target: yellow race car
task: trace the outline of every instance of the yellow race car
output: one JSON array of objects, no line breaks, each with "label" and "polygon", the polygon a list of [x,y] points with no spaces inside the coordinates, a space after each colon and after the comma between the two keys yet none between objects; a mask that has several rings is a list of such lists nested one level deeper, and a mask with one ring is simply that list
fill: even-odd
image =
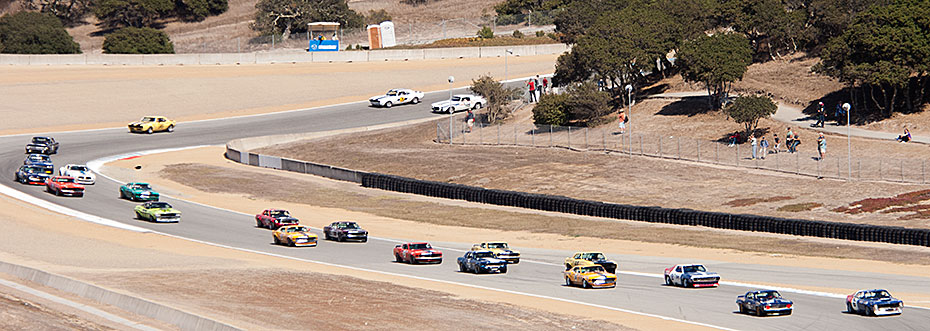
[{"label": "yellow race car", "polygon": [[570,257],[566,258],[564,263],[566,271],[575,266],[594,265],[598,265],[603,266],[608,273],[615,273],[618,266],[616,262],[607,259],[603,253],[597,252],[578,252]]},{"label": "yellow race car", "polygon": [[299,225],[289,225],[280,227],[273,232],[273,239],[275,244],[280,245],[285,245],[294,247],[299,246],[317,246],[318,236],[308,231],[310,231],[307,227]]},{"label": "yellow race car", "polygon": [[176,122],[163,116],[144,116],[141,120],[127,124],[131,133],[146,133],[150,134],[154,132],[164,131],[173,132],[176,125]]},{"label": "yellow race car", "polygon": [[584,266],[576,266],[564,272],[565,284],[567,286],[572,286],[576,285],[581,286],[584,288],[612,288],[616,286],[616,275],[609,273],[600,265],[588,265]]},{"label": "yellow race car", "polygon": [[485,251],[485,250],[493,252],[496,258],[507,261],[509,263],[514,264],[518,264],[520,260],[520,251],[511,250],[506,242],[483,242],[472,245],[471,251]]}]

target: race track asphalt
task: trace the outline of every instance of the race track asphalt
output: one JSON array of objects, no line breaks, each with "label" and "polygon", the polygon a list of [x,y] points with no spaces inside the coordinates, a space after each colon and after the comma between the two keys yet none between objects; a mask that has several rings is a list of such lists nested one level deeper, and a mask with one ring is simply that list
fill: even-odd
[{"label": "race track asphalt", "polygon": [[[397,242],[419,238],[380,238],[376,232],[368,243],[338,243],[321,240],[320,246],[312,248],[291,248],[272,245],[270,230],[255,227],[253,216],[213,208],[170,198],[163,199],[183,211],[183,220],[177,224],[154,224],[134,219],[132,208],[136,203],[117,198],[119,184],[99,175],[97,185],[89,186],[84,198],[62,198],[46,193],[41,186],[25,186],[13,181],[13,175],[24,159],[23,148],[32,135],[0,136],[0,171],[9,176],[3,184],[44,200],[101,217],[174,235],[229,246],[309,260],[550,297],[645,313],[739,330],[926,330],[930,322],[930,310],[908,307],[902,316],[870,318],[845,313],[844,298],[818,294],[783,291],[785,297],[795,301],[796,309],[792,316],[758,318],[736,313],[735,297],[756,287],[725,282],[787,284],[798,286],[841,288],[885,288],[893,292],[930,293],[930,278],[871,273],[841,272],[823,269],[781,267],[713,261],[681,261],[673,257],[656,258],[605,253],[620,264],[618,287],[613,289],[588,290],[563,286],[561,261],[573,252],[520,248],[525,260],[503,275],[472,275],[458,272],[454,261],[471,243],[432,243],[445,252],[445,261],[440,265],[408,265],[394,262],[390,251]],[[223,144],[232,139],[245,137],[332,130],[444,116],[430,113],[428,104],[448,97],[448,91],[428,93],[422,104],[397,106],[391,109],[370,108],[366,103],[355,103],[274,114],[184,123],[180,123],[175,132],[149,135],[128,133],[126,128],[56,133],[48,133],[61,143],[60,154],[51,156],[57,167],[69,163],[83,163],[103,157],[154,149]],[[681,262],[700,262],[721,274],[724,282],[718,289],[688,289],[664,286],[660,275],[664,268]]]}]

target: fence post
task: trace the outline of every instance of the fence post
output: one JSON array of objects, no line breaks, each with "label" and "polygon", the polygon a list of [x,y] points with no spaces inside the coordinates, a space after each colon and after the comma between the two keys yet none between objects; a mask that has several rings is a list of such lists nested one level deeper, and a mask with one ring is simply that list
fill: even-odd
[{"label": "fence post", "polygon": [[922,177],[921,183],[925,183],[926,182],[925,177],[925,160],[922,160],[922,164],[921,171],[922,174],[921,179]]},{"label": "fence post", "polygon": [[[513,127],[513,131],[514,145],[517,146],[518,146],[517,137],[517,126],[515,123]],[[532,129],[535,130],[535,129],[536,128]]]},{"label": "fence post", "polygon": [[479,129],[479,145],[482,145],[483,143],[483,124],[479,123],[478,125]]},{"label": "fence post", "polygon": [[861,182],[861,160],[859,159],[857,159],[857,168],[858,178]]},{"label": "fence post", "polygon": [[441,124],[437,122],[436,132],[437,136],[437,141],[438,143],[442,143],[440,135],[440,126]]},{"label": "fence post", "polygon": [[700,152],[701,141],[700,139],[696,139],[697,155],[697,161],[700,162],[701,160],[701,150]]},{"label": "fence post", "polygon": [[568,126],[567,137],[567,146],[570,150],[571,148],[571,139],[570,141],[571,135],[571,126]]},{"label": "fence post", "polygon": [[463,140],[463,145],[466,145],[467,143],[465,132],[467,125],[464,121],[461,125],[462,125],[462,129],[461,129]]},{"label": "fence post", "polygon": [[534,148],[535,146],[535,128],[531,129],[531,143]]},{"label": "fence post", "polygon": [[660,135],[659,137],[658,144],[658,156],[661,157],[662,157],[662,142],[664,137]]},{"label": "fence post", "polygon": [[841,178],[840,169],[840,159],[841,158],[837,157],[837,178]]},{"label": "fence post", "polygon": [[739,155],[740,155],[739,151],[740,145],[738,144],[736,144],[736,150],[735,154],[736,158],[735,157],[736,162],[736,166],[739,166]]},{"label": "fence post", "polygon": [[901,176],[902,182],[905,182],[905,178],[903,166],[903,160],[901,161],[900,162]]},{"label": "fence post", "polygon": [[603,149],[606,151],[604,152],[608,151],[608,149],[606,143],[606,130],[602,130],[602,141]]},{"label": "fence post", "polygon": [[796,174],[800,175],[799,160],[799,153],[795,152],[796,158]]},{"label": "fence post", "polygon": [[550,123],[549,128],[549,147],[552,147],[552,126]]},{"label": "fence post", "polygon": [[643,136],[644,135],[640,134],[640,148],[641,152],[640,154],[641,156],[644,155],[643,142]]},{"label": "fence post", "polygon": [[715,148],[715,157],[714,162],[717,164],[719,164],[719,143],[716,143],[714,144]]},{"label": "fence post", "polygon": [[882,159],[879,159],[879,170],[880,180],[883,180],[882,165]]},{"label": "fence post", "polygon": [[502,124],[498,123],[497,138],[497,145],[500,145],[501,143],[500,139],[501,135],[501,125]]},{"label": "fence post", "polygon": [[822,178],[821,169],[821,167],[822,159],[818,159],[817,163],[817,178]]},{"label": "fence post", "polygon": [[677,137],[677,147],[678,157],[677,157],[680,161],[681,157],[680,142],[680,137],[681,136]]},{"label": "fence post", "polygon": [[588,129],[589,128],[585,127],[584,144],[584,149],[587,150],[588,150]]}]

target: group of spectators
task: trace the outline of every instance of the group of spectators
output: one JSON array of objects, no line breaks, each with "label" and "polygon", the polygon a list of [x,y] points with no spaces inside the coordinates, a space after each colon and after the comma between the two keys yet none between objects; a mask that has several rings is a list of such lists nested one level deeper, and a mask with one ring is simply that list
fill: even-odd
[{"label": "group of spectators", "polygon": [[[772,146],[763,134],[759,139],[754,135],[750,135],[749,140],[752,151],[752,155],[751,159],[765,159],[767,154],[777,154],[781,152],[781,140],[776,132],[773,136],[773,144]],[[785,137],[785,151],[789,153],[796,153],[801,142],[800,136],[788,127]],[[826,140],[823,133],[820,133],[817,140],[817,149],[819,156],[819,160],[822,160],[826,154]],[[735,146],[741,139],[741,134],[738,132],[729,136],[729,147]],[[771,151],[768,150],[770,146],[773,147]]]},{"label": "group of spectators", "polygon": [[541,94],[549,93],[549,81],[547,77],[543,77],[540,81],[540,76],[537,74],[535,78],[531,78],[525,83],[528,88],[530,97],[529,99],[529,103],[538,102]]},{"label": "group of spectators", "polygon": [[[817,122],[810,126],[813,127],[819,127],[823,128],[825,124],[827,118],[827,114],[824,107],[825,107],[823,102],[818,102],[818,108],[816,118],[817,118]],[[838,125],[845,125],[847,118],[846,110],[842,106],[839,102],[835,108],[834,119]]]}]

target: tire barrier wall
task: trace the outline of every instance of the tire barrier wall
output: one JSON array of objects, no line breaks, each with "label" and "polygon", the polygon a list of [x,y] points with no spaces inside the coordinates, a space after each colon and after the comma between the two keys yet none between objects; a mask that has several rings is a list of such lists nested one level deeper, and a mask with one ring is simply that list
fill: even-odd
[{"label": "tire barrier wall", "polygon": [[50,55],[0,54],[0,65],[31,66],[70,65],[226,65],[249,64],[353,62],[370,62],[469,58],[502,57],[508,49],[515,56],[552,55],[564,53],[570,48],[563,44],[547,44],[543,45],[440,48],[423,49],[321,52],[291,51],[243,53],[165,54],[145,55],[99,54]]},{"label": "tire barrier wall", "polygon": [[146,300],[112,291],[80,281],[12,263],[0,262],[0,272],[25,280],[66,292],[94,301],[114,306],[127,311],[152,318],[175,325],[182,330],[207,330],[216,331],[241,330],[230,325]]},{"label": "tire barrier wall", "polygon": [[930,247],[930,230],[898,227],[782,218],[766,216],[699,211],[688,209],[675,209],[659,207],[636,206],[576,199],[567,197],[490,189],[451,183],[436,182],[376,173],[361,173],[361,183],[364,187],[443,198],[462,200],[473,202],[599,217],[678,225],[700,226],[723,229],[862,241],[879,242]]}]

